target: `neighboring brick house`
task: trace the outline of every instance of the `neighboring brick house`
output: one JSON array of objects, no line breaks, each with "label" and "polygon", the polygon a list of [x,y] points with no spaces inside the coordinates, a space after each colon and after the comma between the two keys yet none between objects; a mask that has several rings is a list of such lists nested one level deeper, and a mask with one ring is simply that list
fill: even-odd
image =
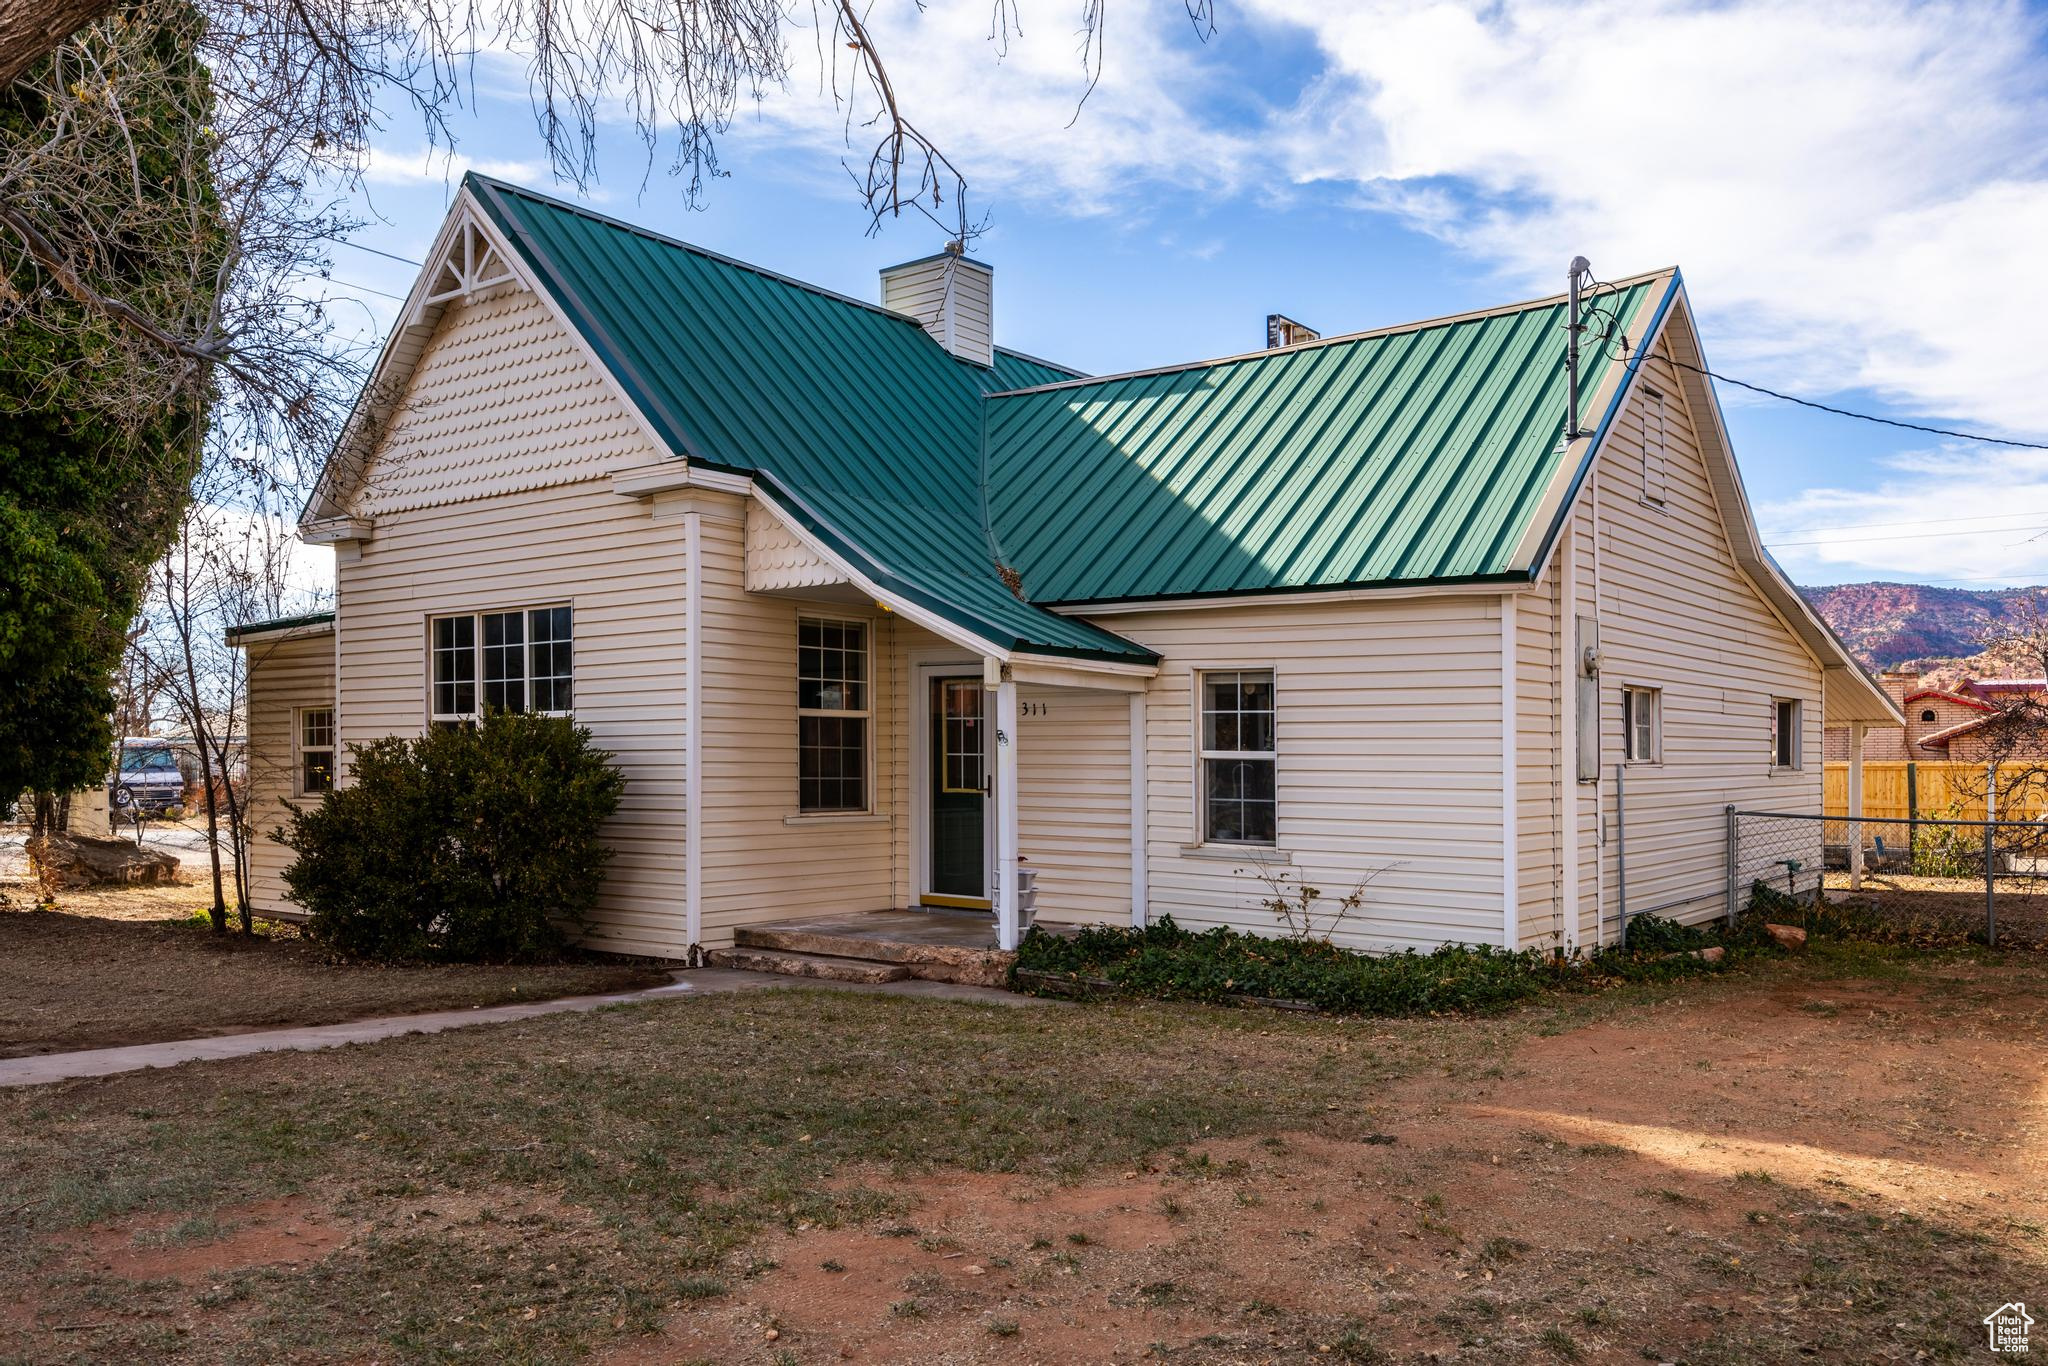
[{"label": "neighboring brick house", "polygon": [[[1986,757],[1990,731],[2015,696],[2048,692],[2048,682],[2038,679],[1967,680],[1950,688],[1922,687],[1919,670],[1908,668],[1884,672],[1877,680],[1906,716],[1906,727],[1870,727],[1865,734],[1864,757],[1867,762],[1950,760],[1975,763]],[[1847,726],[1825,728],[1822,749],[1826,762],[1844,762],[1849,758]]]}]

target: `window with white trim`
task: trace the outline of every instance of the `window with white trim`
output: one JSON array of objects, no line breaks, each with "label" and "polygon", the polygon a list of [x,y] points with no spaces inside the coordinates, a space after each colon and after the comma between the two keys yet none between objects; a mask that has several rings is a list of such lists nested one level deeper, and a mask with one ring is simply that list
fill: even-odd
[{"label": "window with white trim", "polygon": [[298,796],[318,796],[333,789],[335,738],[333,709],[324,707],[298,709],[295,721],[295,791]]},{"label": "window with white trim", "polygon": [[1661,761],[1661,689],[1629,686],[1622,689],[1624,744],[1625,759],[1632,763],[1656,763]]},{"label": "window with white trim", "polygon": [[438,617],[431,621],[429,647],[431,671],[430,718],[435,725],[461,725],[494,710],[567,714],[573,706],[573,616],[569,606],[549,606],[497,612]]},{"label": "window with white trim", "polygon": [[1646,388],[1641,391],[1643,482],[1643,499],[1649,503],[1662,506],[1666,501],[1668,492],[1668,435],[1666,399],[1660,392]]},{"label": "window with white trim", "polygon": [[870,680],[867,628],[865,622],[803,617],[798,619],[798,668],[799,811],[803,813],[858,813],[868,811]]},{"label": "window with white trim", "polygon": [[1801,702],[1796,699],[1774,699],[1772,747],[1774,768],[1794,770],[1801,768]]},{"label": "window with white trim", "polygon": [[1200,702],[1200,789],[1203,842],[1270,846],[1276,844],[1277,826],[1275,674],[1270,670],[1205,671],[1197,679]]}]

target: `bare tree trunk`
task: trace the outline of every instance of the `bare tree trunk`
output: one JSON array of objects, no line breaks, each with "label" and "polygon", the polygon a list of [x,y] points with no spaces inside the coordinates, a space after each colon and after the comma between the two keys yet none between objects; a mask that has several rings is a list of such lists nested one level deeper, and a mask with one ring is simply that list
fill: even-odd
[{"label": "bare tree trunk", "polygon": [[72,34],[116,8],[111,0],[0,0],[0,86],[8,85]]},{"label": "bare tree trunk", "polygon": [[69,795],[46,792],[35,792],[32,797],[31,836],[43,836],[64,831],[68,826],[70,802]]}]

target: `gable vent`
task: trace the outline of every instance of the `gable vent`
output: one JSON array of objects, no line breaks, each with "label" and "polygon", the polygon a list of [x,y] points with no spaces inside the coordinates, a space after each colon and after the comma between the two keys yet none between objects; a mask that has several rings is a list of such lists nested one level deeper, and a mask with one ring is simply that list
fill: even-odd
[{"label": "gable vent", "polygon": [[958,243],[949,243],[945,252],[881,270],[882,307],[912,317],[952,355],[985,367],[993,364],[993,267],[964,257]]}]

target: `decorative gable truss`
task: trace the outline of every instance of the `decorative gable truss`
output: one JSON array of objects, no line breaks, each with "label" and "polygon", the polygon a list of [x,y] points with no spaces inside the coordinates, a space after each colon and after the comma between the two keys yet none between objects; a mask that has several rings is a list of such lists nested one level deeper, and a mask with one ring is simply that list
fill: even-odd
[{"label": "decorative gable truss", "polygon": [[452,301],[467,298],[495,285],[524,283],[471,210],[458,214],[436,257],[422,278],[426,281],[425,292],[417,292],[406,319],[407,327],[430,325],[442,306]]}]

